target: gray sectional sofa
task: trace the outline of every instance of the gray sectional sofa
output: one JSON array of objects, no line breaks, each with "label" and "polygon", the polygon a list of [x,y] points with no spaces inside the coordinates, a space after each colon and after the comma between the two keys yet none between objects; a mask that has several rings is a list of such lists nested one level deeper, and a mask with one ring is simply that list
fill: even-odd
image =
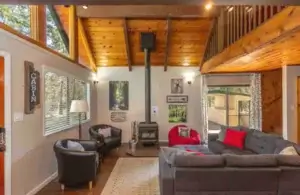
[{"label": "gray sectional sofa", "polygon": [[283,155],[278,153],[285,147],[293,145],[297,152],[300,152],[300,147],[293,143],[283,139],[279,136],[266,134],[253,130],[248,130],[245,142],[245,149],[241,150],[231,147],[226,146],[221,142],[216,140],[209,143],[208,148],[213,153],[201,156],[195,155],[177,154],[173,156],[171,160],[167,158],[162,148],[159,155],[159,179],[161,195],[300,195],[300,156],[296,155]]}]

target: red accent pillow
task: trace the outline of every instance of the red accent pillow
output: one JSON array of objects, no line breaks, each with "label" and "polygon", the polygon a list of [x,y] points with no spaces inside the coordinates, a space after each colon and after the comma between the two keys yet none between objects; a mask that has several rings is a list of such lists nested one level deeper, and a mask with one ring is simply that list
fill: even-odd
[{"label": "red accent pillow", "polygon": [[239,131],[231,129],[227,129],[225,135],[225,137],[223,143],[230,146],[236,147],[243,150],[244,146],[245,139],[247,132],[243,131]]}]

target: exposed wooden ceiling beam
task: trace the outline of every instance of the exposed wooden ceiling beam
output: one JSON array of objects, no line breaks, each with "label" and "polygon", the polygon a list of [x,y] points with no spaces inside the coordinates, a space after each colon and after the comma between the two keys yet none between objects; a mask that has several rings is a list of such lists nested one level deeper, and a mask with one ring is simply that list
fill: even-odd
[{"label": "exposed wooden ceiling beam", "polygon": [[169,17],[167,20],[166,39],[166,45],[165,54],[164,67],[164,71],[167,71],[168,62],[169,52],[170,46],[170,42],[171,26],[171,20]]},{"label": "exposed wooden ceiling beam", "polygon": [[78,22],[76,14],[76,6],[70,6],[69,9],[69,52],[70,58],[76,62],[80,61],[79,60],[79,56],[78,39]]},{"label": "exposed wooden ceiling beam", "polygon": [[78,18],[78,25],[79,35],[81,38],[85,49],[90,63],[91,69],[95,71],[97,70],[97,65],[96,67],[95,59],[94,57],[89,43],[84,29],[83,23],[81,18]]},{"label": "exposed wooden ceiling beam", "polygon": [[124,37],[126,48],[127,60],[129,71],[132,71],[132,63],[131,48],[129,44],[130,44],[129,42],[128,29],[127,20],[126,17],[123,21],[123,27]]},{"label": "exposed wooden ceiling beam", "polygon": [[217,16],[218,12],[217,8],[212,9],[208,11],[202,6],[189,5],[183,6],[185,5],[147,5],[149,6],[141,5],[133,5],[111,6],[89,6],[88,9],[84,9],[81,5],[77,7],[77,14],[79,17],[98,18],[125,18],[123,17],[130,18],[160,18],[175,17],[194,18],[209,17],[213,17]]},{"label": "exposed wooden ceiling beam", "polygon": [[[1,4],[41,4],[64,5],[118,5],[199,5],[207,3],[207,0],[1,0]],[[300,0],[213,0],[214,5],[272,5],[300,5]]]},{"label": "exposed wooden ceiling beam", "polygon": [[300,7],[296,6],[291,6],[286,8],[282,11],[266,22],[227,48],[219,54],[213,57],[204,63],[202,67],[201,72],[206,73],[213,71],[214,68],[219,67],[223,65],[229,64],[242,57],[247,55],[268,45],[272,43],[280,40],[291,33],[291,32],[300,31],[300,25],[299,21],[300,15]]}]

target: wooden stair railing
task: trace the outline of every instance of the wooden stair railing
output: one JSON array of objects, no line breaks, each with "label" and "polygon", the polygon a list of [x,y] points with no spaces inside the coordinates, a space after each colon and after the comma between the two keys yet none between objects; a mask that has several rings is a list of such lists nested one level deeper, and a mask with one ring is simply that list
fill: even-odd
[{"label": "wooden stair railing", "polygon": [[285,6],[274,6],[261,5],[257,6],[230,6],[222,7],[220,11],[220,15],[216,19],[207,43],[206,48],[201,66],[207,61],[218,54],[244,36],[271,18],[282,10]]}]

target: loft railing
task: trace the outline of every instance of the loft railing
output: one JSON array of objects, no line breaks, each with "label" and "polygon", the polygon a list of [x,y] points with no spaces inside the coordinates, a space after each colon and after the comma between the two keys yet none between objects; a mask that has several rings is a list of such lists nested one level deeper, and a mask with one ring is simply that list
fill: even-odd
[{"label": "loft railing", "polygon": [[256,28],[282,10],[285,6],[233,6],[221,7],[220,14],[215,20],[207,43],[203,61],[203,63],[219,53],[232,44],[248,33]]}]

